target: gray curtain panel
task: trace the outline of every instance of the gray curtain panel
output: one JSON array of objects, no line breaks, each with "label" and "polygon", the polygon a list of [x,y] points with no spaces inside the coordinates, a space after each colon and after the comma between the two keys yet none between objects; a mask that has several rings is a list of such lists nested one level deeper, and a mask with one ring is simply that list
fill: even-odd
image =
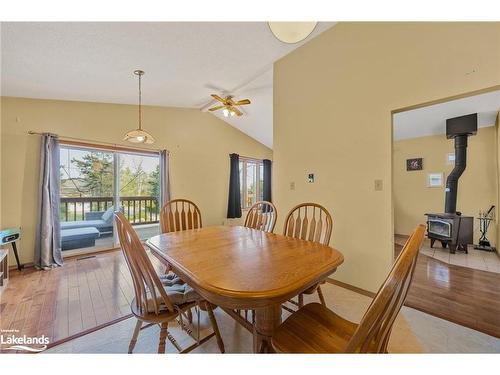
[{"label": "gray curtain panel", "polygon": [[40,269],[47,269],[56,266],[63,266],[63,261],[61,247],[60,216],[60,155],[58,138],[55,134],[43,133],[41,140],[40,166],[39,175],[39,186],[37,218],[37,225],[35,245],[35,266]]},{"label": "gray curtain panel", "polygon": [[160,153],[160,204],[162,208],[165,203],[171,200],[170,187],[169,161],[169,154],[167,150],[161,150]]}]

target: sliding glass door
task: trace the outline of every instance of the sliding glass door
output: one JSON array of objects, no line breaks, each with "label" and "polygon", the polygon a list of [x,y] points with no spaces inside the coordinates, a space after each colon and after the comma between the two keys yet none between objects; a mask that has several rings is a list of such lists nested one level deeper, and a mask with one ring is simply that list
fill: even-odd
[{"label": "sliding glass door", "polygon": [[114,230],[113,212],[117,209],[122,210],[136,230],[142,240],[159,233],[159,157],[154,154],[143,154],[120,152],[81,146],[61,145],[60,186],[60,202],[62,250],[65,252],[75,250],[79,252],[92,251],[115,247],[118,243]]},{"label": "sliding glass door", "polygon": [[155,156],[121,153],[119,153],[119,188],[120,208],[134,227],[140,239],[146,239],[159,233],[159,208],[160,180],[159,157]]}]

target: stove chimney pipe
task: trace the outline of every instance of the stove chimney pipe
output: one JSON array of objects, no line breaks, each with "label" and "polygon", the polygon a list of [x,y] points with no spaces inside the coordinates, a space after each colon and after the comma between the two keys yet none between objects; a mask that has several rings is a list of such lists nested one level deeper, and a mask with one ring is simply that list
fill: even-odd
[{"label": "stove chimney pipe", "polygon": [[477,113],[445,120],[446,122],[446,134],[448,139],[454,138],[455,144],[455,167],[447,178],[445,193],[445,213],[455,214],[456,210],[458,187],[458,180],[465,170],[467,163],[467,152],[468,136],[477,134]]}]

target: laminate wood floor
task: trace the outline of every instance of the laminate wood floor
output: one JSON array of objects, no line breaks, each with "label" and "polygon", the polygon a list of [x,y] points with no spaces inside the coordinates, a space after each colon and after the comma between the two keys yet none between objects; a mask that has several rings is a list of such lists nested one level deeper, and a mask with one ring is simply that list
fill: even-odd
[{"label": "laminate wood floor", "polygon": [[[65,260],[64,266],[45,271],[38,271],[33,268],[28,268],[22,271],[11,271],[9,284],[0,297],[0,329],[17,331],[16,335],[38,336],[45,335],[53,343],[101,327],[130,315],[130,304],[134,294],[132,282],[121,250],[91,256],[85,256]],[[157,267],[162,266],[156,261]]]},{"label": "laminate wood floor", "polygon": [[[477,331],[435,317],[408,307],[403,307],[395,322],[389,342],[389,353],[500,353],[500,340]],[[133,317],[49,349],[45,353],[126,353],[136,321]],[[371,302],[371,298],[336,285],[328,283],[322,286],[328,308],[350,321],[358,323]],[[225,345],[226,353],[252,353],[252,334],[235,321],[218,307],[214,312]],[[140,332],[134,353],[156,353],[159,337],[159,326],[152,326]],[[169,332],[181,347],[185,348],[194,342],[174,321],[169,327]],[[190,353],[220,353],[215,338],[211,338]],[[206,313],[202,312],[200,322],[202,331],[201,338],[211,332],[210,324]],[[319,301],[317,294],[304,296],[306,303]],[[178,353],[168,340],[166,346],[167,353]],[[284,320],[289,314],[283,310],[282,315]]]},{"label": "laminate wood floor", "polygon": [[[51,343],[62,342],[78,336],[83,332],[90,332],[130,316],[130,303],[133,297],[133,288],[130,276],[121,251],[114,251],[90,257],[74,258],[66,261],[64,266],[47,271],[37,271],[29,268],[21,272],[13,271],[7,288],[0,297],[0,329],[17,330],[20,335],[49,337]],[[488,334],[500,338],[500,274],[477,270],[444,263],[421,254],[418,261],[413,282],[406,305],[433,315]],[[154,263],[160,271],[161,265],[153,258]]]},{"label": "laminate wood floor", "polygon": [[[451,264],[435,259],[420,253],[412,282],[405,305],[438,317],[488,334],[500,338],[500,274]],[[402,247],[395,243],[395,254],[397,255]]]}]

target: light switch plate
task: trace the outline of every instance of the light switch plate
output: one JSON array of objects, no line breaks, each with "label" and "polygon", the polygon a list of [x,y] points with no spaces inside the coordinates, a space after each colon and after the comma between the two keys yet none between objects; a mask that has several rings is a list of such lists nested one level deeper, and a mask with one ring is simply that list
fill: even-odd
[{"label": "light switch plate", "polygon": [[295,182],[290,182],[290,190],[295,190]]},{"label": "light switch plate", "polygon": [[374,181],[374,190],[377,191],[382,191],[383,189],[383,184],[382,180],[378,179]]},{"label": "light switch plate", "polygon": [[314,183],[314,178],[315,180],[314,173],[310,173],[309,175],[308,173],[308,182],[310,183]]}]

